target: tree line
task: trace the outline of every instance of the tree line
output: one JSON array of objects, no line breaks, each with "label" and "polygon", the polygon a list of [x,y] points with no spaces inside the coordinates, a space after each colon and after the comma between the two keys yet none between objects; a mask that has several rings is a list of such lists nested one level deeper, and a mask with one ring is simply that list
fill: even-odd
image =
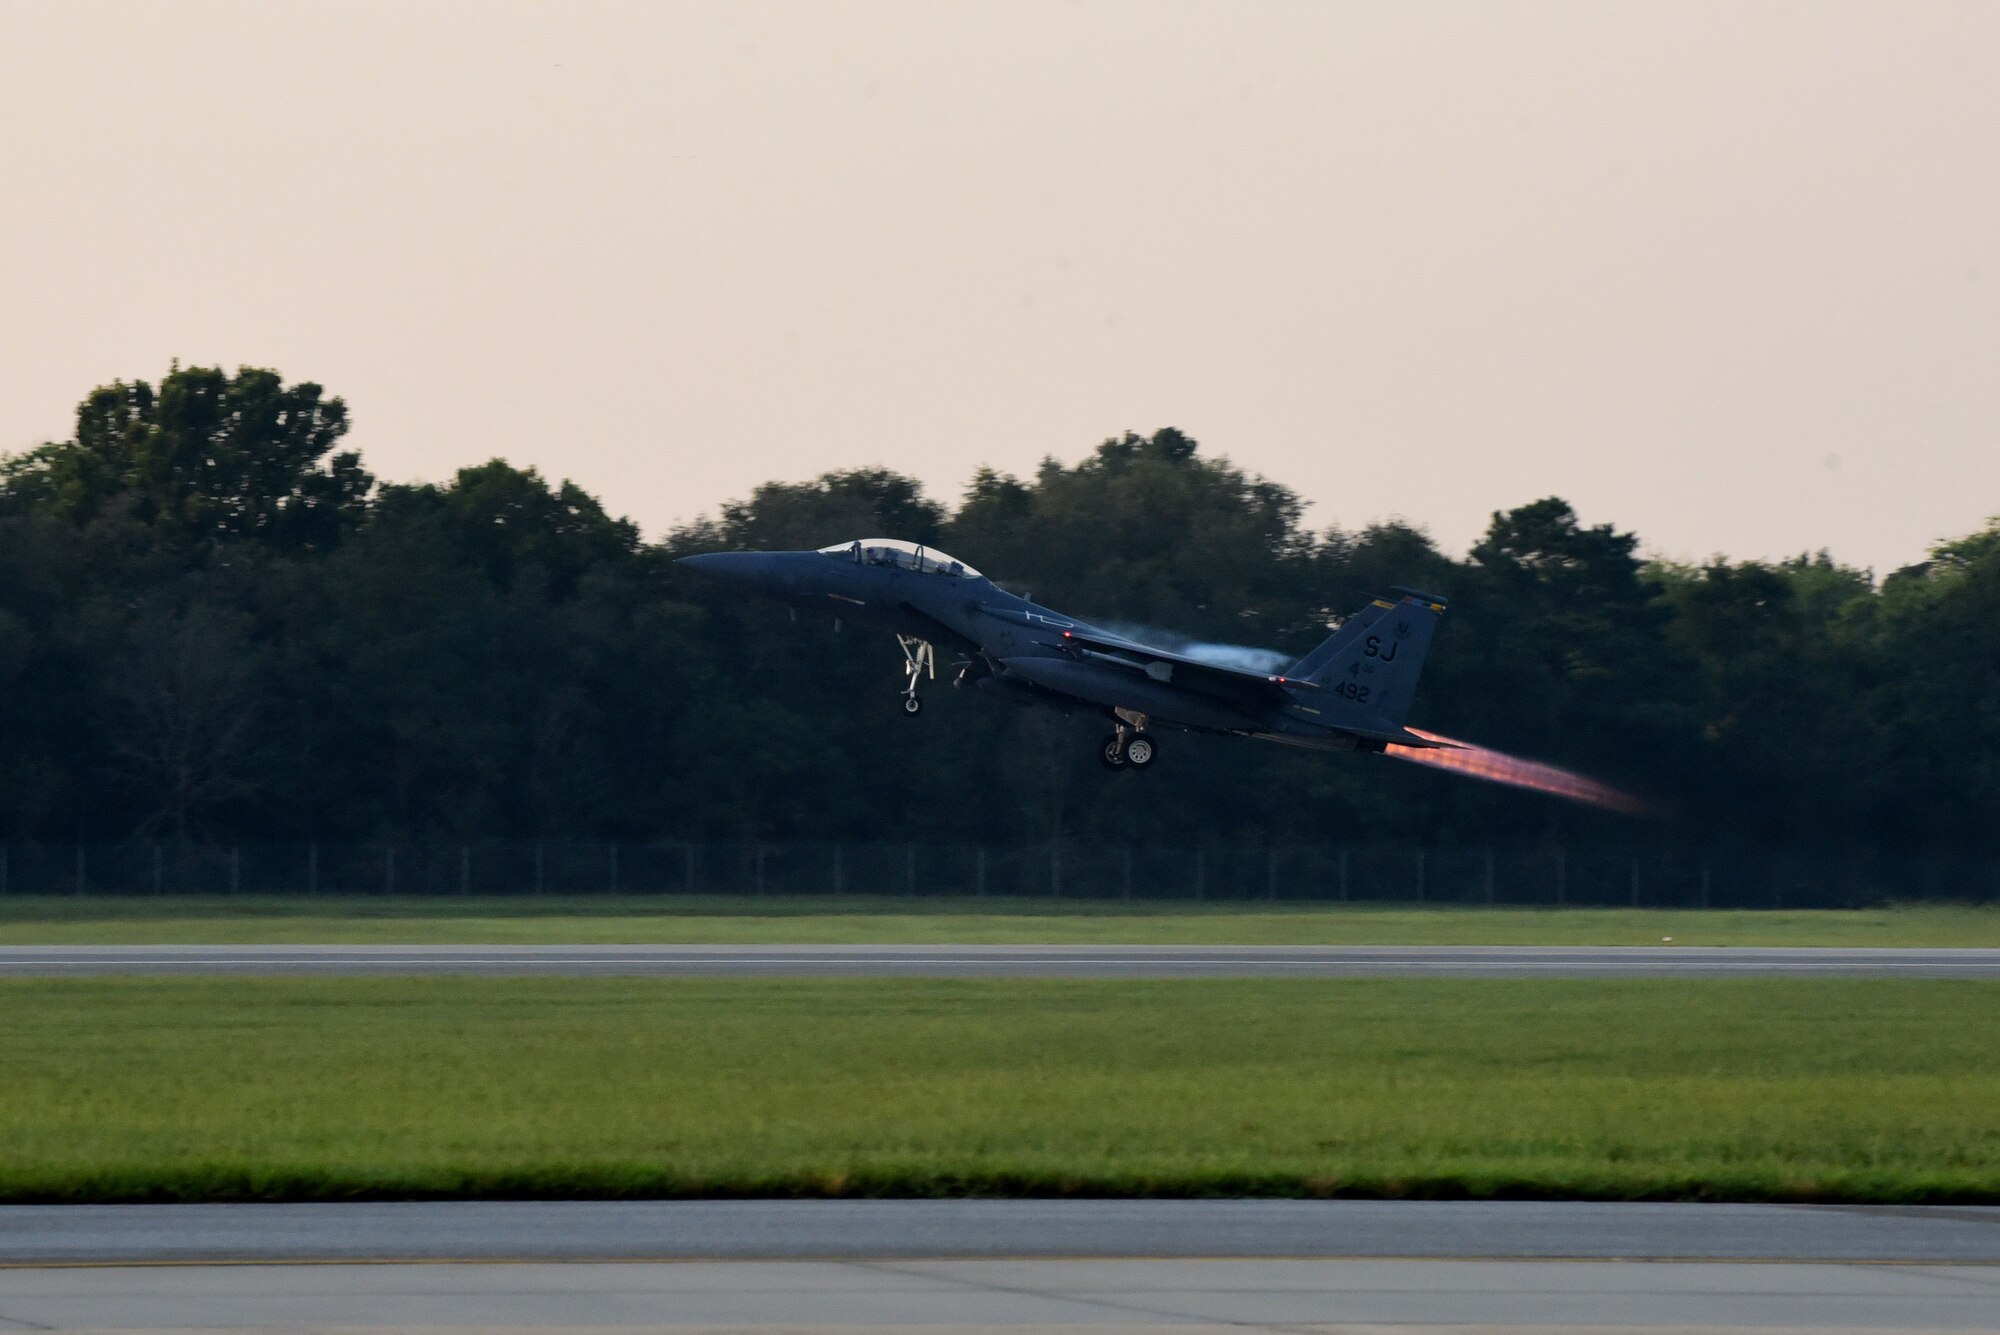
[{"label": "tree line", "polygon": [[[1583,520],[1553,496],[1496,512],[1481,541],[1458,557],[1403,520],[1311,529],[1295,492],[1237,468],[1176,429],[1106,439],[1075,464],[1048,457],[1030,478],[982,469],[953,507],[896,472],[863,466],[766,486],[652,542],[582,489],[494,459],[437,484],[380,484],[342,443],[350,422],[342,400],[264,369],[175,368],[158,383],[116,382],[83,399],[73,437],[0,461],[0,837],[17,840],[725,839],[1210,842],[1252,846],[1365,841],[1541,847],[1768,847],[1985,853],[2000,839],[1988,822],[2000,792],[2000,522],[1881,580],[1818,552],[1779,562],[1648,563],[1634,534]],[[1311,754],[1235,739],[1177,736],[1147,777],[1100,770],[1089,745],[1100,724],[933,687],[920,720],[896,710],[901,658],[892,640],[739,598],[674,566],[696,550],[814,547],[857,536],[905,537],[953,552],[1005,585],[1067,612],[1301,654],[1368,595],[1406,584],[1450,598],[1412,723],[1577,770],[1647,796],[1660,814],[1637,820],[1372,756]]]}]

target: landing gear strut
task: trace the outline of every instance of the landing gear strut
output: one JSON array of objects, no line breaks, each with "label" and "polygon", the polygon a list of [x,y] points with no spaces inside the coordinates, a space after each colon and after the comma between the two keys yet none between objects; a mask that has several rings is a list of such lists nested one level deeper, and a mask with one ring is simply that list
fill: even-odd
[{"label": "landing gear strut", "polygon": [[922,711],[922,703],[917,692],[920,675],[935,679],[935,653],[931,643],[916,637],[898,634],[897,639],[904,655],[906,683],[902,695],[902,713],[913,718]]}]

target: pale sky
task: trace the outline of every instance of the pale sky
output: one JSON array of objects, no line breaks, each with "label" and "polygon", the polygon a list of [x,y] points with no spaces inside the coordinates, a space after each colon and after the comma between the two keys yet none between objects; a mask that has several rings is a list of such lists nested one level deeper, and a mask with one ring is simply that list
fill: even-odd
[{"label": "pale sky", "polygon": [[1460,553],[1497,509],[1556,492],[1670,557],[1781,556],[1818,546],[1884,573],[2000,511],[2000,5],[1976,3],[963,4],[95,3],[0,0],[0,452],[68,435],[74,403],[96,383],[162,375],[170,362],[267,365],[347,398],[365,461],[386,480],[436,479],[495,455],[574,479],[654,534],[769,481],[876,462],[911,473],[952,502],[980,463],[1028,474],[1045,454],[1076,460],[1106,435],[1171,425],[1303,494],[1314,526],[1406,515]]}]

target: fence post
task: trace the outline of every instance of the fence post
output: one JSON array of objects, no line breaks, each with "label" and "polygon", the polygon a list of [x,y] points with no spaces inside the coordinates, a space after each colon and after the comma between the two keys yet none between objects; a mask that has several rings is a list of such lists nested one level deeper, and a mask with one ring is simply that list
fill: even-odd
[{"label": "fence post", "polygon": [[395,892],[395,848],[393,844],[388,844],[385,849],[385,893],[392,896]]},{"label": "fence post", "polygon": [[316,841],[308,844],[308,895],[317,895],[319,886],[318,847]]},{"label": "fence post", "polygon": [[1426,870],[1427,851],[1419,850],[1416,854],[1415,874],[1416,878],[1416,897],[1419,902],[1425,901],[1427,897]]},{"label": "fence post", "polygon": [[1350,900],[1350,850],[1343,846],[1338,853],[1338,897],[1340,902],[1345,903]]},{"label": "fence post", "polygon": [[1496,877],[1495,856],[1493,849],[1489,847],[1486,852],[1484,871],[1484,903],[1490,907],[1495,901],[1495,881]]},{"label": "fence post", "polygon": [[1556,854],[1555,882],[1555,903],[1559,906],[1566,904],[1566,883],[1567,861],[1566,854],[1560,853]]},{"label": "fence post", "polygon": [[607,846],[608,875],[608,893],[616,895],[619,889],[619,864],[618,847],[614,840]]},{"label": "fence post", "polygon": [[230,892],[232,896],[240,894],[241,870],[240,847],[232,844],[230,858]]}]

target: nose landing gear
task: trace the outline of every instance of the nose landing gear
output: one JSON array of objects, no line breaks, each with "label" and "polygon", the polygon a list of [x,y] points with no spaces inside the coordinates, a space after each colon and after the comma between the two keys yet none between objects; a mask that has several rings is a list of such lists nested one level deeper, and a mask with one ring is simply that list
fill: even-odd
[{"label": "nose landing gear", "polygon": [[901,709],[905,716],[913,717],[921,713],[922,703],[917,692],[920,675],[935,679],[935,652],[931,643],[916,637],[898,634],[897,639],[905,658],[905,685],[902,695]]}]

